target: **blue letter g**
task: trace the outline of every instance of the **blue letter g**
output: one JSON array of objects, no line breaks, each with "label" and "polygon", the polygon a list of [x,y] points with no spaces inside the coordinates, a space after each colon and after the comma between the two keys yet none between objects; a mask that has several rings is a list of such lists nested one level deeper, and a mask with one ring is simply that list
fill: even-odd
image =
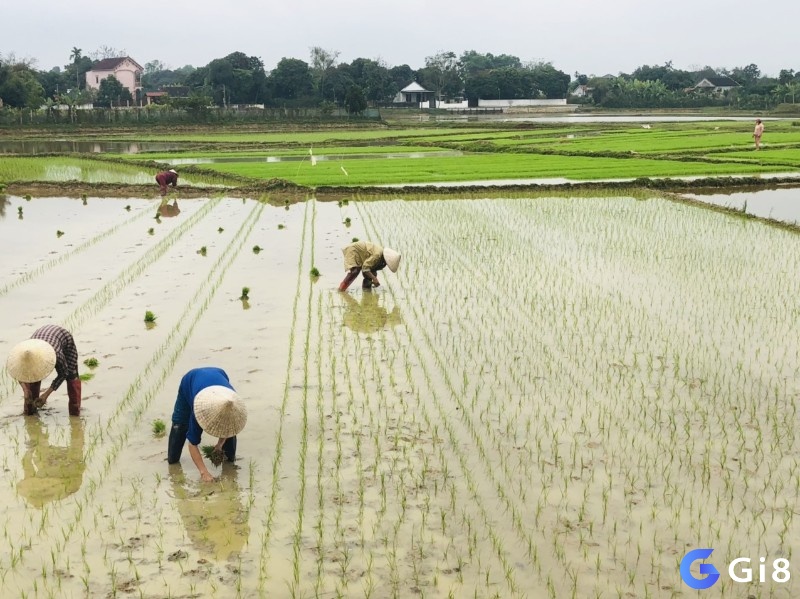
[{"label": "blue letter g", "polygon": [[711,564],[699,564],[699,573],[706,576],[703,578],[698,578],[694,577],[690,569],[693,562],[706,559],[713,553],[713,549],[705,548],[707,549],[696,549],[688,552],[681,561],[680,568],[681,576],[686,585],[694,589],[699,590],[708,589],[716,583],[720,576],[719,571]]}]

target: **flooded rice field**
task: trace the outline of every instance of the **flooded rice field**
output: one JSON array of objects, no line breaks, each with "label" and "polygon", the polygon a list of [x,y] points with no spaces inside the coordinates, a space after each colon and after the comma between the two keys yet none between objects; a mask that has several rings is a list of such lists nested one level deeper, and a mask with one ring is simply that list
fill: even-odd
[{"label": "flooded rice field", "polygon": [[[792,557],[800,483],[800,440],[796,432],[800,327],[796,313],[800,248],[796,233],[656,197],[647,200],[619,197],[322,203],[311,200],[284,208],[232,198],[179,199],[179,210],[157,216],[158,199],[8,198],[0,207],[0,345],[4,352],[47,322],[71,329],[81,357],[99,360],[85,384],[81,418],[69,418],[63,386],[36,416],[22,416],[22,392],[3,370],[0,376],[0,451],[6,484],[0,488],[4,534],[0,565],[3,593],[17,597],[662,597],[695,595],[681,580],[678,563],[690,547],[714,547],[717,566],[739,556]],[[248,425],[238,437],[237,462],[210,469],[217,480],[204,484],[185,450],[180,465],[166,465],[166,438],[153,435],[154,420],[169,422],[180,378],[188,369],[205,365],[222,366],[248,405]],[[381,288],[336,292],[343,273],[341,248],[356,237],[380,242],[404,254],[398,273],[380,272]],[[716,585],[724,597],[794,597],[799,587],[794,577],[787,583],[737,584],[725,577]],[[148,309],[158,316],[154,328],[142,321]]]},{"label": "flooded rice field", "polygon": [[751,191],[732,191],[728,193],[722,193],[711,191],[684,195],[698,201],[737,210],[761,218],[770,219],[791,224],[797,224],[800,220],[800,188]]},{"label": "flooded rice field", "polygon": [[159,142],[97,141],[56,139],[38,140],[26,139],[24,140],[0,140],[0,154],[38,154],[61,153],[107,153],[136,154],[144,152],[164,152],[182,149],[187,144]]}]

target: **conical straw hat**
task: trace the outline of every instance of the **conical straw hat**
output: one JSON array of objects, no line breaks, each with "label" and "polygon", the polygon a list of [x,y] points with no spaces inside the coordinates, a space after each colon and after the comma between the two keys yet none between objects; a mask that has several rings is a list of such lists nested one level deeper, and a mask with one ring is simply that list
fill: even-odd
[{"label": "conical straw hat", "polygon": [[56,363],[56,354],[54,348],[44,340],[38,339],[30,339],[19,343],[13,347],[7,361],[7,369],[10,375],[19,382],[32,383],[41,381],[53,371]]},{"label": "conical straw hat", "polygon": [[386,263],[391,272],[395,273],[399,266],[401,258],[401,254],[394,250],[390,248],[384,248],[383,252],[383,256]]},{"label": "conical straw hat", "polygon": [[232,389],[219,385],[214,385],[204,389],[195,395],[194,406],[194,412],[196,420],[203,429],[211,435],[220,438],[227,438],[235,436],[244,428],[247,418],[247,412],[244,403]]}]

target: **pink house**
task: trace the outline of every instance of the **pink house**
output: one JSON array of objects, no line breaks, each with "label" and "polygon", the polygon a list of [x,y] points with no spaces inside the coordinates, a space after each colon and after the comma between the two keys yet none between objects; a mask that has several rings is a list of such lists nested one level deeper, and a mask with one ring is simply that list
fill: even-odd
[{"label": "pink house", "polygon": [[86,72],[86,85],[87,89],[99,89],[102,80],[112,75],[125,87],[129,90],[134,98],[137,98],[137,93],[141,88],[141,76],[143,73],[143,68],[139,64],[129,57],[121,57],[117,58],[110,58],[101,60],[94,65],[91,70]]}]

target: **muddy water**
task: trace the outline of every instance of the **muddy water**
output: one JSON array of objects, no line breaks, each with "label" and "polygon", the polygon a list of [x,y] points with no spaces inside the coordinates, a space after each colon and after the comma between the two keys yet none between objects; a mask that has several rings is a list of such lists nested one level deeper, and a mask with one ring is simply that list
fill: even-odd
[{"label": "muddy water", "polygon": [[737,191],[725,194],[709,193],[683,194],[695,200],[742,211],[755,216],[771,219],[792,224],[800,223],[800,189],[780,189],[757,191]]},{"label": "muddy water", "polygon": [[[300,203],[285,209],[232,198],[180,200],[180,214],[154,223],[155,201],[143,200],[117,212],[119,200],[89,200],[89,206],[56,198],[49,200],[76,239],[93,241],[104,231],[120,227],[27,280],[22,266],[0,276],[0,348],[8,348],[42,321],[69,323],[82,356],[98,358],[80,419],[67,418],[65,391],[58,390],[37,417],[20,417],[20,391],[0,375],[0,455],[8,484],[0,489],[7,543],[0,560],[8,596],[277,597],[305,596],[408,597],[664,596],[683,592],[676,564],[687,547],[710,542],[721,554],[778,555],[799,532],[793,517],[795,468],[792,403],[799,391],[797,327],[791,307],[799,285],[781,274],[800,266],[795,235],[749,221],[731,227],[728,216],[658,199],[604,198],[424,202]],[[177,467],[165,463],[166,438],[151,433],[154,419],[168,423],[182,373],[201,364],[223,367],[248,405],[248,424],[240,435],[237,463],[210,468],[217,481],[203,485],[186,451]],[[400,271],[378,273],[383,286],[365,294],[356,281],[345,295],[335,290],[344,273],[340,248],[354,238],[379,240],[403,252]],[[724,588],[724,596],[794,596],[795,583]],[[23,243],[19,263],[47,267],[50,249]],[[31,218],[31,235],[46,233],[53,223]],[[0,234],[0,247],[10,253],[20,241]],[[153,329],[142,321],[146,308],[159,316]],[[77,218],[92,206],[98,208],[98,221]],[[244,286],[251,288],[247,307],[239,298]]]}]

